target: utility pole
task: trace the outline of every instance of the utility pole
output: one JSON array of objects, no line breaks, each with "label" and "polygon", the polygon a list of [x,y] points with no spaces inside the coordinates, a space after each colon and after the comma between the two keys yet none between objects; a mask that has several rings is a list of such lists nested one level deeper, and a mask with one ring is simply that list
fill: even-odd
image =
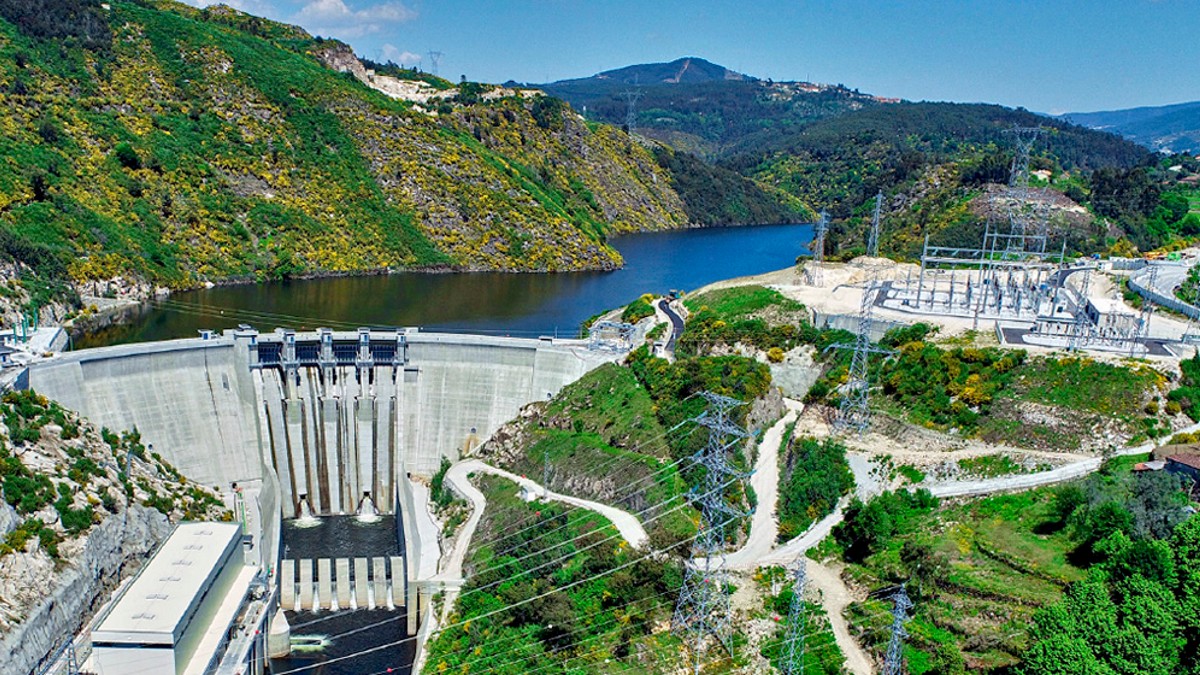
[{"label": "utility pole", "polygon": [[732,507],[726,502],[726,490],[732,482],[745,479],[747,475],[730,464],[728,457],[750,434],[732,421],[730,413],[734,408],[744,405],[743,401],[703,391],[701,396],[708,401],[708,409],[693,421],[709,430],[709,438],[705,447],[692,456],[692,463],[704,469],[702,487],[693,489],[688,495],[688,500],[700,510],[701,521],[693,545],[693,557],[686,567],[685,576],[673,618],[673,627],[690,646],[693,660],[693,672],[697,675],[701,672],[706,642],[710,637],[732,654],[731,608],[729,595],[725,592],[727,573],[724,567],[726,542],[725,527],[747,514]]},{"label": "utility pole", "polygon": [[879,247],[879,233],[881,213],[881,209],[883,198],[883,194],[880,190],[876,197],[876,201],[874,211],[867,247],[867,255],[871,257],[878,257]]},{"label": "utility pole", "polygon": [[914,607],[906,592],[906,587],[902,584],[893,596],[893,620],[892,631],[882,675],[903,675],[903,640],[909,635],[903,626],[908,620],[908,611]]},{"label": "utility pole", "polygon": [[824,350],[853,350],[853,354],[847,382],[843,387],[838,415],[834,423],[835,430],[842,433],[851,432],[863,434],[869,426],[870,418],[869,393],[869,361],[872,354],[893,355],[895,351],[874,346],[871,340],[873,321],[872,314],[877,288],[875,279],[873,275],[864,291],[860,307],[859,318],[855,344],[845,343],[831,345]]},{"label": "utility pole", "polygon": [[783,655],[781,671],[786,675],[803,675],[805,669],[804,665],[805,651],[805,611],[803,599],[803,594],[806,582],[806,562],[802,555],[797,561],[793,572],[794,578],[793,595],[789,608],[788,622],[783,649]]}]

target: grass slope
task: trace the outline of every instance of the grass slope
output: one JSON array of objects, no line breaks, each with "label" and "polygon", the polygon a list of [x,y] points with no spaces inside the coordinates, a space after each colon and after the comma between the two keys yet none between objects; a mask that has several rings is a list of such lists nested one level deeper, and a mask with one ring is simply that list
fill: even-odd
[{"label": "grass slope", "polygon": [[301,31],[222,7],[200,10],[172,2],[112,2],[107,10],[94,0],[62,0],[99,21],[112,37],[107,45],[51,34],[5,4],[0,26],[0,252],[51,277],[84,280],[126,275],[180,288],[208,280],[269,278],[402,267],[451,266],[470,269],[549,270],[612,268],[621,258],[604,241],[612,233],[684,226],[683,206],[653,155],[608,126],[592,130],[568,109],[512,97],[487,102],[476,96],[445,104],[449,114],[433,117],[321,65],[316,55],[347,49]]}]

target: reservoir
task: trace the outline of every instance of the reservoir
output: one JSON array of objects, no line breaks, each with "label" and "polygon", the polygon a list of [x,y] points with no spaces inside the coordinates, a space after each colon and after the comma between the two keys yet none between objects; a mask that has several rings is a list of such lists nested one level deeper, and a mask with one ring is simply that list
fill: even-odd
[{"label": "reservoir", "polygon": [[534,337],[543,335],[576,337],[581,323],[598,313],[626,304],[644,293],[664,294],[674,289],[691,290],[717,280],[766,272],[792,265],[813,237],[811,224],[696,229],[622,236],[611,241],[624,257],[626,266],[618,271],[545,274],[404,272],[387,275],[299,280],[229,286],[178,293],[165,300],[149,303],[133,314],[128,321],[76,340],[75,348],[124,343],[195,337],[200,329],[222,330],[246,323],[266,332],[278,327],[352,329],[362,326],[418,326],[428,330]]}]

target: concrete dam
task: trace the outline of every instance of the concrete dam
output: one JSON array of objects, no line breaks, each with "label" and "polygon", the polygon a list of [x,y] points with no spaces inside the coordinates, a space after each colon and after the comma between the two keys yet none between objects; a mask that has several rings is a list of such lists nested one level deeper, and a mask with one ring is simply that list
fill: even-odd
[{"label": "concrete dam", "polygon": [[[271,575],[272,608],[301,609],[312,591],[321,599],[312,608],[403,606],[408,613],[407,634],[416,634],[432,593],[455,580],[438,577],[439,541],[427,513],[428,489],[420,482],[435,473],[443,457],[455,460],[481,443],[529,402],[544,400],[616,354],[591,349],[582,341],[428,333],[415,329],[295,332],[286,329],[262,334],[246,326],[220,334],[205,332],[199,338],[98,348],[69,353],[30,366],[23,384],[111,429],[138,429],[145,444],[191,479],[231,495],[236,485],[255,562]],[[345,559],[305,560],[288,555],[284,521],[364,514],[394,515],[400,551],[356,551]]]}]

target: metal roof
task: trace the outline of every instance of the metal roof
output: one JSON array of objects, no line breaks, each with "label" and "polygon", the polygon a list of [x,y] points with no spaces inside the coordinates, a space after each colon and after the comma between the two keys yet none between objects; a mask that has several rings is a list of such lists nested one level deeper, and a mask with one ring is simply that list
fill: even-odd
[{"label": "metal roof", "polygon": [[179,640],[188,622],[223,567],[223,562],[239,548],[241,528],[237,523],[180,523],[130,584],[92,635],[93,642],[110,642],[173,645]]},{"label": "metal roof", "polygon": [[1200,455],[1188,454],[1177,454],[1167,457],[1167,461],[1187,466],[1193,468],[1200,469]]}]

